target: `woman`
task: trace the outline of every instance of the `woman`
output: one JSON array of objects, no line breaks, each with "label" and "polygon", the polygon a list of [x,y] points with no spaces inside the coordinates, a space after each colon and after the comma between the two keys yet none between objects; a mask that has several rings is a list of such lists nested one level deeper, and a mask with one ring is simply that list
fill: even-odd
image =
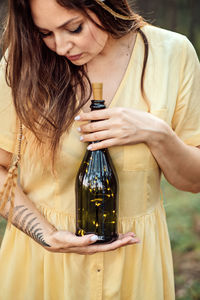
[{"label": "woman", "polygon": [[[192,46],[184,36],[154,27],[145,23],[141,17],[132,12],[126,1],[77,0],[73,1],[61,0],[10,0],[8,24],[4,34],[4,57],[1,70],[1,113],[0,156],[2,192],[1,215],[10,219],[14,226],[6,230],[0,253],[0,265],[1,299],[7,300],[16,299],[91,299],[174,300],[173,264],[163,204],[160,200],[160,177],[162,171],[169,182],[179,189],[192,192],[200,192],[200,152],[198,148],[200,144],[199,88],[200,68],[196,54]],[[120,183],[119,225],[120,239],[108,245],[92,245],[98,238],[94,235],[75,237],[75,213],[74,180],[89,141],[102,141],[88,146],[91,151],[108,147],[117,171]],[[91,82],[103,82],[107,110],[90,112]],[[20,158],[20,183],[14,193],[16,172]],[[18,150],[16,159],[7,173],[12,155]],[[93,124],[90,120],[99,120]]]}]

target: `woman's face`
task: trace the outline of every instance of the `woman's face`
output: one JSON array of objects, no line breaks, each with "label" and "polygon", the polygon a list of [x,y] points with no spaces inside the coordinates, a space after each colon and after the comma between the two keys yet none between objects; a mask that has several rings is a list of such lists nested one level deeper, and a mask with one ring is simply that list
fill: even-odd
[{"label": "woman's face", "polygon": [[[59,55],[67,57],[74,65],[82,65],[91,61],[103,52],[103,51],[108,39],[108,34],[100,29],[91,21],[79,12],[75,10],[69,10],[61,6],[54,0],[30,0],[30,3],[33,20],[40,33],[43,40],[47,47]],[[91,16],[97,23],[101,24],[94,13],[90,13]]]}]

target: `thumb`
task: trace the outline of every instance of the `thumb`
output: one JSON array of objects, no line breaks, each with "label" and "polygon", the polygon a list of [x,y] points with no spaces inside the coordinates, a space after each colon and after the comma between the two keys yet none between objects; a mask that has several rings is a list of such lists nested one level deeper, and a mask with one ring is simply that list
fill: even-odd
[{"label": "thumb", "polygon": [[94,243],[98,240],[98,236],[94,234],[88,234],[90,235],[80,236],[82,237],[74,235],[70,237],[72,238],[70,242],[72,242],[70,243],[74,245],[72,246],[86,246]]}]

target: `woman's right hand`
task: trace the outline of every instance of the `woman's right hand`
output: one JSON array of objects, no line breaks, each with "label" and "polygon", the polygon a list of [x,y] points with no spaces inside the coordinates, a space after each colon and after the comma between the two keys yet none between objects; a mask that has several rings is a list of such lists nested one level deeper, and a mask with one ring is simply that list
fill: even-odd
[{"label": "woman's right hand", "polygon": [[102,244],[94,244],[96,241],[96,236],[92,234],[80,237],[73,234],[67,231],[54,231],[45,239],[50,246],[51,247],[45,247],[45,249],[51,252],[64,253],[74,253],[84,255],[91,255],[99,252],[103,252],[112,251],[125,246],[130,245],[136,244],[140,242],[138,238],[136,238],[135,234],[131,232],[124,234],[120,234],[118,239],[112,243]]}]

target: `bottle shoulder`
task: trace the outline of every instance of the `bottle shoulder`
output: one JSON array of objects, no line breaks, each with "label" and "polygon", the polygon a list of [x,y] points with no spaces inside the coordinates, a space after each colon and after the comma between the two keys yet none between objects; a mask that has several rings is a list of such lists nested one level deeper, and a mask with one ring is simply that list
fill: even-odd
[{"label": "bottle shoulder", "polygon": [[91,151],[87,151],[79,169],[76,180],[76,187],[79,188],[83,187],[85,191],[89,189],[89,191],[97,192],[102,191],[106,191],[107,194],[111,193],[118,188],[119,183],[117,175],[108,150],[104,149],[103,150]]}]

